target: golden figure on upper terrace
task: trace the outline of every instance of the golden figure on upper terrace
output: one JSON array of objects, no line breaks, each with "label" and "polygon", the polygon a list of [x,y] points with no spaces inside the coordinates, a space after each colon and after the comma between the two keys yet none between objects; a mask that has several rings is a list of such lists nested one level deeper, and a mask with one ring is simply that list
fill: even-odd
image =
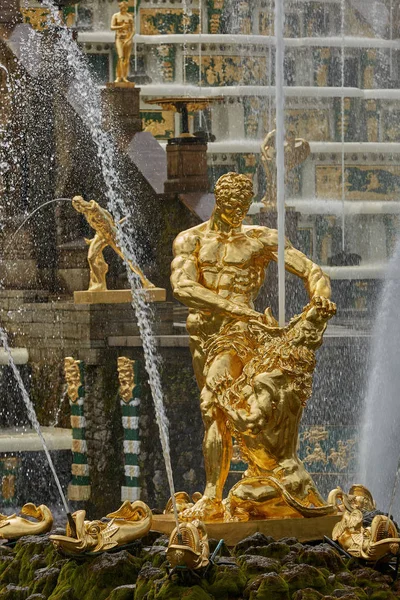
[{"label": "golden figure on upper terrace", "polygon": [[90,240],[86,239],[86,243],[89,245],[88,260],[90,271],[90,276],[89,291],[103,291],[107,290],[106,277],[108,270],[108,266],[103,255],[103,251],[108,245],[112,248],[122,260],[128,263],[130,268],[140,279],[144,289],[154,288],[154,286],[146,277],[138,265],[134,265],[131,261],[126,261],[124,255],[117,242],[117,231],[115,223],[110,213],[93,200],[89,202],[85,201],[81,196],[75,196],[71,202],[76,211],[83,214],[89,224],[96,232],[95,236]]},{"label": "golden figure on upper terrace", "polygon": [[[311,300],[301,316],[295,319],[285,328],[280,329],[268,308],[264,314],[255,311],[254,302],[264,281],[269,261],[277,261],[278,232],[263,226],[242,225],[254,194],[251,181],[243,175],[228,173],[220,178],[215,187],[216,204],[210,220],[180,234],[175,241],[171,281],[175,297],[190,308],[187,324],[195,374],[201,393],[201,409],[205,430],[203,449],[205,459],[206,485],[203,497],[192,507],[182,513],[184,519],[220,520],[226,511],[229,518],[250,518],[254,515],[275,516],[290,514],[309,516],[315,506],[315,514],[328,514],[332,508],[325,505],[296,453],[299,423],[303,406],[311,391],[312,373],[315,365],[314,350],[320,345],[327,320],[335,313],[335,305],[329,300],[331,291],[329,279],[317,265],[286,241],[285,252],[285,268],[302,278]],[[232,491],[225,507],[222,502],[222,492],[228,474],[232,452],[232,435],[240,442],[242,453],[249,462],[248,477],[258,479]],[[241,503],[257,496],[264,499],[260,506]]]},{"label": "golden figure on upper terrace", "polygon": [[112,15],[111,30],[115,31],[115,41],[118,60],[116,70],[116,78],[115,83],[131,83],[128,81],[131,52],[132,54],[133,39],[135,32],[135,28],[134,19],[131,13],[128,12],[128,3],[124,1],[119,2],[119,12]]},{"label": "golden figure on upper terrace", "polygon": [[[276,129],[267,134],[261,146],[261,158],[266,176],[266,193],[262,200],[269,210],[276,210],[277,198],[276,151]],[[293,132],[288,132],[285,142],[285,170],[286,180],[290,173],[295,167],[304,162],[310,153],[310,146],[308,142],[301,138],[295,138]]]}]

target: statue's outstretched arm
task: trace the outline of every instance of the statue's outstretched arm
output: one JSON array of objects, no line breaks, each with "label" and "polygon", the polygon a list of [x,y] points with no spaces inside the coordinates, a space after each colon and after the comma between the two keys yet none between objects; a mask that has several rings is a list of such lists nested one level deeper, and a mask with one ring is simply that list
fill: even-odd
[{"label": "statue's outstretched arm", "polygon": [[198,242],[195,236],[191,237],[184,234],[180,236],[175,240],[173,249],[175,257],[172,264],[171,284],[175,298],[190,308],[201,310],[208,310],[230,314],[238,317],[259,318],[261,314],[243,305],[233,303],[205,287],[199,281],[199,273],[197,261],[197,248]]},{"label": "statue's outstretched arm", "polygon": [[[330,279],[317,264],[313,262],[305,255],[291,245],[290,241],[285,239],[285,269],[298,276],[302,279],[307,290],[310,298],[314,296],[319,296],[329,299],[331,295]],[[264,241],[267,252],[270,258],[276,262],[278,259],[278,235],[276,230],[266,230],[267,233],[264,234]]]}]

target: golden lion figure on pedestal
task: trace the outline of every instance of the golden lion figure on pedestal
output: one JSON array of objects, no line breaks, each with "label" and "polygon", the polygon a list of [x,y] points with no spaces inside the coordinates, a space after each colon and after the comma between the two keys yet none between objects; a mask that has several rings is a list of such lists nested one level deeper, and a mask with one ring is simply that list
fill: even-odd
[{"label": "golden lion figure on pedestal", "polygon": [[69,525],[67,525],[66,536],[54,535],[49,537],[56,548],[68,554],[80,554],[88,552],[95,553],[126,545],[147,534],[150,529],[152,521],[152,512],[146,504],[140,501],[131,502],[125,501],[117,512],[107,514],[108,522],[98,520],[90,521],[85,520],[86,513],[83,509],[76,511],[72,516],[75,522],[77,536],[73,537]]},{"label": "golden lion figure on pedestal", "polygon": [[343,514],[342,520],[334,526],[331,539],[338,542],[342,548],[352,556],[374,563],[380,560],[388,560],[399,553],[400,547],[400,539],[393,521],[384,515],[378,514],[370,519],[370,526],[365,526],[364,521],[368,513],[374,514],[376,506],[371,494],[363,485],[353,485],[348,494],[345,494],[341,488],[337,488],[329,494],[328,501],[335,505],[339,500],[338,508]]}]

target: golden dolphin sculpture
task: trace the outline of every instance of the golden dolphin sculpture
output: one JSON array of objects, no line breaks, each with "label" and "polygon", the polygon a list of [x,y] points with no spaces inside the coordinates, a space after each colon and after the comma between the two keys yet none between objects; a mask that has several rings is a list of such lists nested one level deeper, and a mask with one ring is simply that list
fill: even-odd
[{"label": "golden dolphin sculpture", "polygon": [[179,523],[179,530],[176,527],[171,534],[167,551],[167,557],[172,567],[186,567],[193,570],[199,569],[205,567],[209,564],[209,547],[207,531],[203,522],[196,520],[191,523]]},{"label": "golden dolphin sculpture", "polygon": [[400,541],[397,530],[392,520],[383,514],[374,516],[370,526],[365,527],[363,521],[367,513],[375,510],[375,503],[369,490],[360,484],[351,487],[349,494],[345,494],[341,488],[337,488],[329,494],[328,502],[337,502],[339,510],[343,513],[342,520],[333,527],[332,539],[338,542],[341,547],[352,556],[372,563],[384,559],[388,560],[399,553]]},{"label": "golden dolphin sculpture", "polygon": [[21,510],[21,514],[34,518],[37,521],[32,521],[15,514],[9,516],[0,514],[0,539],[14,540],[27,535],[38,535],[43,534],[51,530],[53,523],[53,516],[49,508],[45,505],[36,506],[32,503],[26,503]]},{"label": "golden dolphin sculpture", "polygon": [[74,538],[70,528],[67,524],[66,536],[58,535],[53,535],[49,537],[56,548],[68,554],[80,554],[88,552],[94,553],[109,550],[118,546],[123,546],[147,534],[150,529],[152,521],[152,512],[146,504],[140,501],[133,502],[125,501],[117,511],[107,515],[108,523],[99,520],[91,521],[85,521],[86,511],[78,510],[72,516],[75,522],[77,534]]}]

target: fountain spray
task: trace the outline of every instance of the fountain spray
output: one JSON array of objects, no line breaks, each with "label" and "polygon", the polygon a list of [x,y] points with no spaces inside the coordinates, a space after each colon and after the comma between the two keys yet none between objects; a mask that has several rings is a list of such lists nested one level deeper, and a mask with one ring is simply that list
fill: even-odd
[{"label": "fountain spray", "polygon": [[39,423],[36,414],[34,407],[25,386],[20,373],[13,359],[6,332],[0,327],[0,340],[9,358],[9,362],[14,376],[20,389],[23,400],[27,409],[28,417],[40,440],[53,476],[66,512],[68,521],[71,528],[72,536],[76,538],[76,527],[65,495],[62,489],[60,481],[58,477],[49,451]]},{"label": "fountain spray", "polygon": [[[48,27],[56,30],[55,45],[66,53],[67,62],[74,75],[73,88],[74,101],[78,103],[85,123],[97,148],[99,160],[106,189],[107,207],[115,220],[117,232],[117,240],[122,250],[127,262],[138,263],[135,246],[135,233],[128,225],[127,232],[121,224],[122,218],[126,216],[127,208],[120,194],[121,183],[119,179],[115,157],[116,153],[111,135],[104,132],[101,126],[101,102],[100,93],[94,82],[87,64],[71,33],[62,23],[57,9],[52,0],[43,0],[42,4],[49,9]],[[179,530],[179,524],[171,462],[169,442],[168,422],[165,411],[160,373],[160,360],[152,330],[152,314],[150,306],[146,301],[140,279],[127,265],[127,275],[132,291],[132,306],[135,312],[142,341],[146,370],[148,374],[159,432],[176,524]]]}]

